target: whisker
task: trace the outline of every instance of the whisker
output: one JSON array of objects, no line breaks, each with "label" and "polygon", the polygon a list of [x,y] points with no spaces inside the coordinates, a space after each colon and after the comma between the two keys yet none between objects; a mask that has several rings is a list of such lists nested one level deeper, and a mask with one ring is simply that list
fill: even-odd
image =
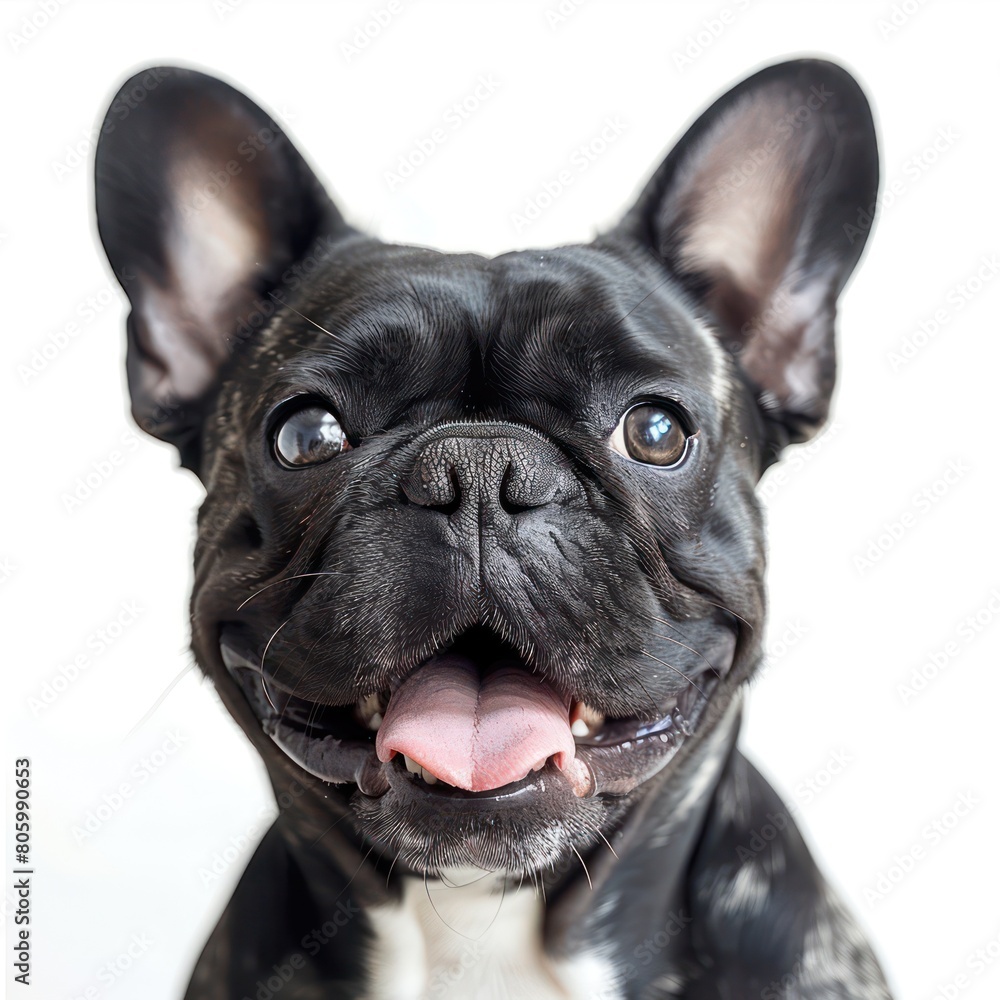
[{"label": "whisker", "polygon": [[318,572],[314,572],[298,574],[273,581],[261,587],[237,606],[237,611],[241,610],[248,603],[266,590],[274,586],[284,583],[296,580],[310,577],[327,576],[345,576],[349,574],[331,571],[322,571]]},{"label": "whisker", "polygon": [[[493,917],[487,927],[483,929],[479,936],[481,938],[485,937],[496,921],[504,903],[506,895],[507,879],[503,877],[502,882],[502,887],[501,898],[496,911]],[[495,876],[496,871],[486,873]]]},{"label": "whisker", "polygon": [[[718,669],[701,652],[693,647],[670,636],[654,632],[656,637],[675,644],[690,651],[700,658],[703,662],[713,670]],[[673,628],[673,624],[667,620],[654,615],[650,616],[652,621],[656,621]]]},{"label": "whisker", "polygon": [[122,745],[148,720],[176,686],[188,672],[195,668],[196,664],[193,660],[186,665],[182,669],[169,683],[153,704],[140,719],[128,732],[122,740]]},{"label": "whisker", "polygon": [[703,697],[708,698],[707,694],[694,680],[679,669],[644,649],[639,652],[672,670],[698,691]]},{"label": "whisker", "polygon": [[641,298],[637,301],[635,305],[626,312],[614,325],[612,329],[617,329],[622,326],[627,319],[643,304],[662,287],[670,281],[669,275],[662,280],[653,285],[651,289]]},{"label": "whisker", "polygon": [[473,941],[477,939],[463,933],[448,923],[442,916],[436,906],[430,892],[427,877],[427,872],[425,868],[423,875],[425,893],[430,904],[435,914],[442,923],[450,930],[457,935],[469,941]]},{"label": "whisker", "polygon": [[339,339],[333,333],[327,330],[292,306],[283,300],[273,292],[269,292],[269,297],[294,313],[318,330],[335,340]]},{"label": "whisker", "polygon": [[640,679],[637,674],[633,674],[633,678],[643,691],[650,703],[653,709],[654,715],[659,716],[661,712],[660,706],[648,690]]},{"label": "whisker", "polygon": [[589,871],[582,857],[575,847],[570,844],[570,848],[579,860],[584,871],[590,888],[593,892],[593,885]]},{"label": "whisker", "polygon": [[331,824],[314,840],[310,846],[316,846],[322,838],[344,820],[348,818],[348,814],[345,813]]},{"label": "whisker", "polygon": [[445,887],[450,888],[461,888],[465,886],[472,885],[484,879],[489,878],[497,874],[496,870],[483,869],[482,874],[464,883],[458,883],[451,880],[443,873],[439,873],[438,878]]},{"label": "whisker", "polygon": [[598,827],[595,831],[598,835],[604,842],[616,860],[620,860],[619,856],[610,842]]},{"label": "whisker", "polygon": [[725,606],[715,602],[709,601],[713,606],[731,615],[736,618],[745,625],[752,631],[754,630],[753,625],[740,615]]},{"label": "whisker", "polygon": [[[375,849],[375,845],[373,844],[362,858],[350,879],[336,896],[334,901],[340,898],[340,897],[350,886]],[[333,827],[329,827],[324,833],[329,831]]]},{"label": "whisker", "polygon": [[266,676],[264,672],[264,664],[268,650],[274,639],[284,626],[292,620],[291,615],[273,632],[267,643],[261,656],[260,671],[262,689],[269,703],[274,711],[278,712],[277,708],[274,704],[266,687]]},{"label": "whisker", "polygon": [[394,867],[400,856],[401,851],[397,853],[392,862],[387,873],[386,880],[386,888],[388,889],[392,871],[393,871]]}]

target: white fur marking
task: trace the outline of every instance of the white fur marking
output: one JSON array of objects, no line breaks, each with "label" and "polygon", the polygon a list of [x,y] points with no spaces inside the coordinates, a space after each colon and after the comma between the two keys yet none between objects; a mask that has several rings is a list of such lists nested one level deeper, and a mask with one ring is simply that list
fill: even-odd
[{"label": "white fur marking", "polygon": [[490,874],[464,869],[447,872],[443,880],[404,879],[403,899],[400,905],[380,907],[369,915],[375,934],[374,950],[367,961],[374,977],[368,1000],[561,1000],[596,995],[612,1000],[620,995],[614,986],[615,976],[610,964],[591,954],[563,962],[551,961],[542,949],[543,902],[528,882],[503,894],[500,879]]}]

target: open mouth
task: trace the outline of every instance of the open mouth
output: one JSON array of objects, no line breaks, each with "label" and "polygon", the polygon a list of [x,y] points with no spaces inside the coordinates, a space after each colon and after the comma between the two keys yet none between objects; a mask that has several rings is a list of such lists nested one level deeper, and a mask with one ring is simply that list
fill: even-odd
[{"label": "open mouth", "polygon": [[225,633],[220,645],[224,663],[249,700],[263,728],[286,755],[310,773],[332,783],[354,782],[362,793],[376,798],[401,781],[409,781],[414,791],[454,797],[499,799],[515,795],[541,776],[558,775],[579,799],[601,794],[623,795],[664,766],[693,732],[721,674],[709,669],[691,678],[677,694],[654,706],[646,717],[612,718],[551,680],[540,677],[504,642],[477,626],[404,675],[392,679],[386,689],[372,692],[350,705],[329,705],[301,698],[261,668],[261,661],[238,647],[238,639]]}]

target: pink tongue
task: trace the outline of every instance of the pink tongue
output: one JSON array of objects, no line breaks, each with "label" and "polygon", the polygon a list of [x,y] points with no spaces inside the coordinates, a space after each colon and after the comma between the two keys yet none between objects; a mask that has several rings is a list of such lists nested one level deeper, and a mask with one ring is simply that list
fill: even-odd
[{"label": "pink tongue", "polygon": [[376,737],[377,758],[387,763],[397,752],[408,756],[442,781],[473,792],[491,790],[523,778],[538,764],[554,754],[556,766],[575,775],[575,744],[569,725],[569,706],[548,685],[523,670],[502,667],[481,682],[474,664],[458,655],[431,662],[412,675],[393,693]]}]

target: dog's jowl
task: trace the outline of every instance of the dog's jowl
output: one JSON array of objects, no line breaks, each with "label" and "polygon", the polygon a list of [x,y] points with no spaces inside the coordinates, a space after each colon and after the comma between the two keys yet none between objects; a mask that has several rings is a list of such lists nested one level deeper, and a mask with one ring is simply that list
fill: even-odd
[{"label": "dog's jowl", "polygon": [[199,517],[191,616],[194,654],[266,764],[280,808],[196,965],[189,999],[294,998],[883,998],[889,995],[871,950],[815,866],[784,804],[736,749],[744,686],[760,663],[765,620],[763,532],[755,485],[785,447],[809,438],[824,424],[835,376],[835,305],[866,241],[855,220],[875,199],[878,169],[874,127],[866,98],[849,74],[827,61],[801,60],[769,67],[738,84],[693,122],[617,225],[589,244],[485,257],[383,243],[348,224],[275,120],[227,83],[192,71],[161,67],[141,73],[143,101],[111,104],[96,155],[99,236],[130,302],[127,374],[136,422],[173,445],[207,491]]}]

